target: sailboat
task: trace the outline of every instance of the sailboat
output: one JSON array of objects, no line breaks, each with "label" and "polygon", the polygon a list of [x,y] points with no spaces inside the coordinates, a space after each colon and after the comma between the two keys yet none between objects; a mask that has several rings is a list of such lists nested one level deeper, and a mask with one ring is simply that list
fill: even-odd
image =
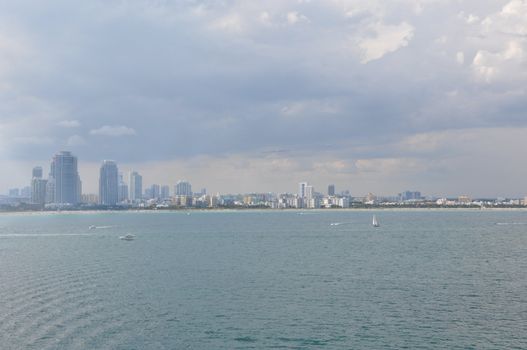
[{"label": "sailboat", "polygon": [[375,215],[373,215],[372,224],[374,227],[378,227],[380,226]]}]

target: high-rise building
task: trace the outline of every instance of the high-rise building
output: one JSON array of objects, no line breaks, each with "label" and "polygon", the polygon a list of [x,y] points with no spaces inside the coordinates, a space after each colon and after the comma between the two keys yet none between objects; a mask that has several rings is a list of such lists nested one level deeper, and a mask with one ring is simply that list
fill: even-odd
[{"label": "high-rise building", "polygon": [[328,196],[334,196],[335,194],[335,185],[331,184],[329,185],[328,186],[328,192],[327,190]]},{"label": "high-rise building", "polygon": [[141,200],[142,196],[142,176],[137,173],[138,172],[132,171],[129,175],[129,199],[132,201],[137,201]]},{"label": "high-rise building", "polygon": [[129,192],[128,186],[125,181],[124,183],[123,174],[121,173],[119,174],[118,195],[118,202],[123,202],[127,200],[128,200],[128,196]]},{"label": "high-rise building", "polygon": [[306,182],[300,182],[299,184],[299,188],[298,195],[300,198],[304,198],[306,196],[305,191],[305,190],[308,185],[308,183]]},{"label": "high-rise building", "polygon": [[169,186],[165,185],[161,186],[161,191],[160,195],[161,199],[166,199],[170,198],[170,193]]},{"label": "high-rise building", "polygon": [[179,180],[175,187],[175,195],[178,196],[192,196],[192,192],[191,185],[188,181],[184,180]]},{"label": "high-rise building", "polygon": [[50,200],[50,202],[60,204],[69,204],[74,205],[80,203],[81,187],[81,183],[77,166],[77,157],[73,156],[70,152],[64,151],[54,155],[51,164],[48,185],[48,190],[53,192],[46,195]]},{"label": "high-rise building", "polygon": [[47,180],[43,179],[43,170],[41,166],[37,166],[32,169],[32,176],[30,190],[30,201],[34,204],[38,204],[43,206],[46,202]]},{"label": "high-rise building", "polygon": [[102,164],[100,169],[99,186],[99,204],[104,205],[110,206],[114,206],[118,202],[119,188],[119,179],[118,168],[116,162],[111,160],[104,160]]},{"label": "high-rise building", "polygon": [[160,186],[157,184],[153,184],[151,187],[151,193],[150,191],[151,198],[156,199],[160,198]]},{"label": "high-rise building", "polygon": [[47,180],[42,178],[34,177],[31,182],[31,203],[35,204],[44,205],[46,202]]},{"label": "high-rise building", "polygon": [[32,173],[32,178],[42,178],[43,176],[43,170],[41,166],[37,166],[33,168]]},{"label": "high-rise building", "polygon": [[9,189],[9,197],[18,197],[20,196],[20,192],[19,188],[11,188],[13,189]]}]

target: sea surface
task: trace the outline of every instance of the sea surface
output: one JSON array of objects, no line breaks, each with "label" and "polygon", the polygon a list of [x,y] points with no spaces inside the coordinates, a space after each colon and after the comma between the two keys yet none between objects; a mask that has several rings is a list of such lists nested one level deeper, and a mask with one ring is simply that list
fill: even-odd
[{"label": "sea surface", "polygon": [[[355,349],[527,349],[527,211],[414,210],[388,211],[249,211],[8,214],[0,214],[0,349],[16,349]],[[118,237],[129,233],[137,235],[135,241],[123,241]],[[375,228],[370,223],[374,213],[382,226]]]}]

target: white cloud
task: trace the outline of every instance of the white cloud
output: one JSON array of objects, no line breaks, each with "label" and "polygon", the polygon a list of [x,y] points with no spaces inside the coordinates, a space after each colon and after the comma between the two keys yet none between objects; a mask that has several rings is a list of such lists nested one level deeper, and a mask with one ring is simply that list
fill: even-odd
[{"label": "white cloud", "polygon": [[106,125],[96,129],[90,130],[90,134],[93,135],[109,136],[114,137],[123,136],[136,135],[136,131],[132,128],[125,126],[114,126]]},{"label": "white cloud", "polygon": [[309,20],[307,17],[300,13],[296,11],[292,11],[287,13],[286,17],[289,24],[293,25],[300,22],[309,22]]},{"label": "white cloud", "polygon": [[499,13],[486,17],[482,23],[487,32],[491,33],[494,32],[525,36],[527,35],[527,0],[514,0],[506,4]]},{"label": "white cloud", "polygon": [[474,24],[479,22],[480,20],[480,19],[477,15],[471,14],[466,15],[464,12],[460,12],[457,17],[464,21],[468,24]]},{"label": "white cloud", "polygon": [[490,83],[499,80],[505,80],[512,81],[520,79],[521,80],[527,77],[527,73],[524,66],[525,64],[524,41],[514,40],[508,42],[507,47],[500,51],[496,52],[492,52],[485,50],[479,50],[476,54],[473,60],[472,66],[477,78]]},{"label": "white cloud", "polygon": [[403,22],[398,25],[386,25],[379,22],[370,26],[369,28],[374,34],[373,36],[369,35],[362,37],[358,40],[358,45],[361,51],[361,63],[365,63],[382,58],[385,55],[389,53],[394,52],[403,47],[406,47],[413,36],[414,32],[414,27],[406,22]]},{"label": "white cloud", "polygon": [[63,120],[59,122],[58,121],[57,125],[66,128],[75,128],[80,127],[81,123],[77,120]]}]

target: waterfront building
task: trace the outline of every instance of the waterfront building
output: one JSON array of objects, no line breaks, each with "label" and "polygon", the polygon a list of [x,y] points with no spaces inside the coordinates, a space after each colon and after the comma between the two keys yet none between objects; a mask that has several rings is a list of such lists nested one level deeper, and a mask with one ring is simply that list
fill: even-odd
[{"label": "waterfront building", "polygon": [[402,202],[407,201],[412,201],[421,200],[422,198],[421,192],[419,191],[404,191],[398,195],[398,201]]},{"label": "waterfront building", "polygon": [[303,198],[307,195],[305,193],[305,189],[308,185],[308,183],[306,182],[301,182],[299,183],[299,187],[298,194],[299,198]]},{"label": "waterfront building", "polygon": [[124,202],[128,200],[128,195],[129,191],[127,183],[124,181],[122,173],[119,173],[119,177],[118,194],[118,202]]},{"label": "waterfront building", "polygon": [[188,181],[184,180],[179,180],[181,181],[178,181],[175,187],[175,196],[192,196],[192,190],[191,185]]},{"label": "waterfront building", "polygon": [[111,160],[104,160],[102,164],[100,169],[99,184],[99,204],[108,206],[112,206],[116,205],[119,199],[119,177],[118,168],[116,162]]},{"label": "waterfront building", "polygon": [[31,203],[35,204],[44,205],[46,202],[47,180],[38,177],[34,177],[31,182]]},{"label": "waterfront building", "polygon": [[327,186],[329,187],[328,188],[327,192],[328,196],[334,196],[335,194],[335,185],[331,184]]},{"label": "waterfront building", "polygon": [[91,204],[93,204],[94,205],[99,203],[99,196],[96,194],[83,194],[82,196],[81,194],[81,199],[82,203]]},{"label": "waterfront building", "polygon": [[138,172],[132,171],[129,175],[129,199],[132,201],[137,201],[141,200],[142,196],[142,176],[137,173]]},{"label": "waterfront building", "polygon": [[46,196],[50,199],[50,203],[74,205],[80,203],[81,187],[81,182],[78,171],[77,164],[77,157],[73,156],[71,152],[63,151],[58,153],[53,157],[50,168],[50,172],[48,184],[48,190],[53,191]]}]

